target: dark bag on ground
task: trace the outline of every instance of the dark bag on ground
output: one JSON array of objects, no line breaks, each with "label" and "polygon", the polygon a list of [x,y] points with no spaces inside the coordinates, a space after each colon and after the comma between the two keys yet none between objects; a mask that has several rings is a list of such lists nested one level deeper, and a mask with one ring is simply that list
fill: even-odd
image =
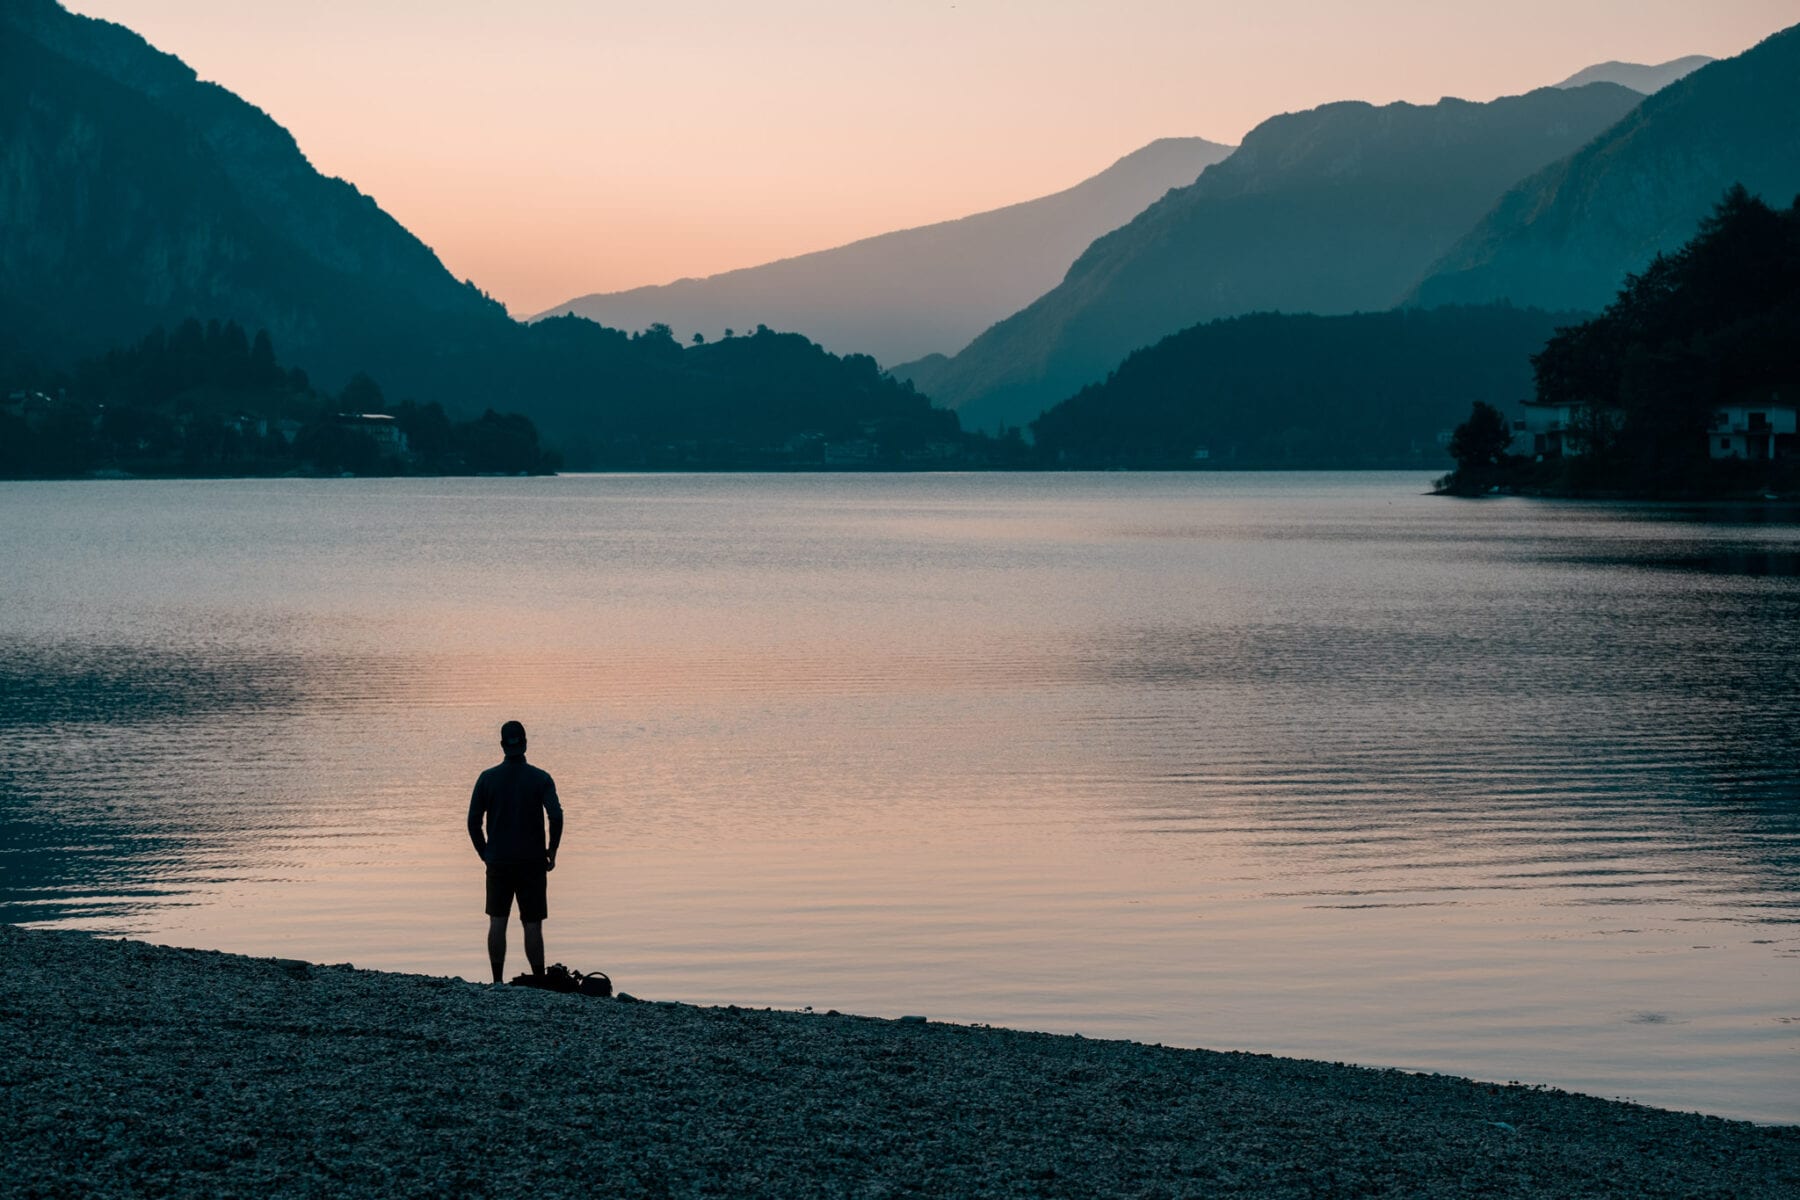
[{"label": "dark bag on ground", "polygon": [[578,993],[583,995],[605,998],[612,996],[612,987],[610,978],[602,972],[584,973],[570,970],[560,962],[547,968],[541,977],[526,972],[510,980],[513,985],[531,987],[562,993]]}]

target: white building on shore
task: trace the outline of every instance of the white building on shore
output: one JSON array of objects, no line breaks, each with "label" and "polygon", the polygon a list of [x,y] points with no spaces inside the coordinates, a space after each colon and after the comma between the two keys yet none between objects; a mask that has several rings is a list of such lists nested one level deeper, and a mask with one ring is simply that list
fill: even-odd
[{"label": "white building on shore", "polygon": [[[1800,455],[1800,389],[1746,395],[1715,410],[1707,432],[1709,456],[1713,459],[1769,460]],[[1621,428],[1624,415],[1615,409],[1583,404],[1547,404],[1529,400],[1522,403],[1523,416],[1511,421],[1510,454],[1536,460],[1578,456],[1589,452],[1594,434],[1611,435]]]},{"label": "white building on shore", "polygon": [[1578,456],[1589,451],[1588,439],[1602,422],[1616,431],[1617,416],[1587,404],[1575,403],[1549,404],[1527,399],[1522,406],[1525,415],[1512,421],[1512,439],[1508,451],[1514,455],[1538,460]]},{"label": "white building on shore", "polygon": [[394,457],[404,456],[409,450],[407,435],[400,428],[395,417],[387,414],[371,413],[337,413],[336,420],[339,425],[359,431],[371,438],[384,453]]},{"label": "white building on shore", "polygon": [[1709,455],[1714,459],[1768,460],[1788,457],[1800,452],[1796,445],[1797,415],[1796,398],[1791,392],[1785,399],[1780,392],[1772,392],[1765,398],[1744,398],[1722,407],[1715,412],[1708,433]]}]

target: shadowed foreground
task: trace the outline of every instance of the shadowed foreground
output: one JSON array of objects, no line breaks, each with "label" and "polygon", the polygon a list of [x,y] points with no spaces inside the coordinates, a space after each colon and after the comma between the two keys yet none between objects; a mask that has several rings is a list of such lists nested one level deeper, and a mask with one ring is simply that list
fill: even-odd
[{"label": "shadowed foreground", "polygon": [[1556,1092],[1274,1058],[915,1022],[584,999],[573,996],[0,927],[0,1120],[9,1131],[3,1190],[10,1196],[214,1194],[555,1196],[596,1195],[1497,1196],[1793,1196],[1800,1187],[1800,1127],[1763,1127]]}]

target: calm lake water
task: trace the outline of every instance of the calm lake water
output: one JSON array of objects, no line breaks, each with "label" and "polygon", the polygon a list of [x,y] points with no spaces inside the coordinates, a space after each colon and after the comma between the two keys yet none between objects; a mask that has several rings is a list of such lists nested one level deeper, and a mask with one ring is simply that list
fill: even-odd
[{"label": "calm lake water", "polygon": [[470,783],[497,755],[498,724],[523,719],[534,760],[557,776],[569,820],[546,928],[550,959],[607,971],[638,996],[973,1021],[1522,1080],[1753,1119],[1800,1122],[1800,528],[1758,511],[1425,498],[1423,475],[571,477],[550,480],[0,483],[0,919],[134,934],[162,942],[485,978],[481,871],[463,827]]}]

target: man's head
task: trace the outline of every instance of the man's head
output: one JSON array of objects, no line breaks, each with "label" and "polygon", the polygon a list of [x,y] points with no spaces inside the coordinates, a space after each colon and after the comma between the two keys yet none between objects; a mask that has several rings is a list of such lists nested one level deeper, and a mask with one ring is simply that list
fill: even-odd
[{"label": "man's head", "polygon": [[509,720],[501,726],[501,745],[507,755],[521,755],[525,753],[527,742],[526,733],[523,724],[516,720]]}]

